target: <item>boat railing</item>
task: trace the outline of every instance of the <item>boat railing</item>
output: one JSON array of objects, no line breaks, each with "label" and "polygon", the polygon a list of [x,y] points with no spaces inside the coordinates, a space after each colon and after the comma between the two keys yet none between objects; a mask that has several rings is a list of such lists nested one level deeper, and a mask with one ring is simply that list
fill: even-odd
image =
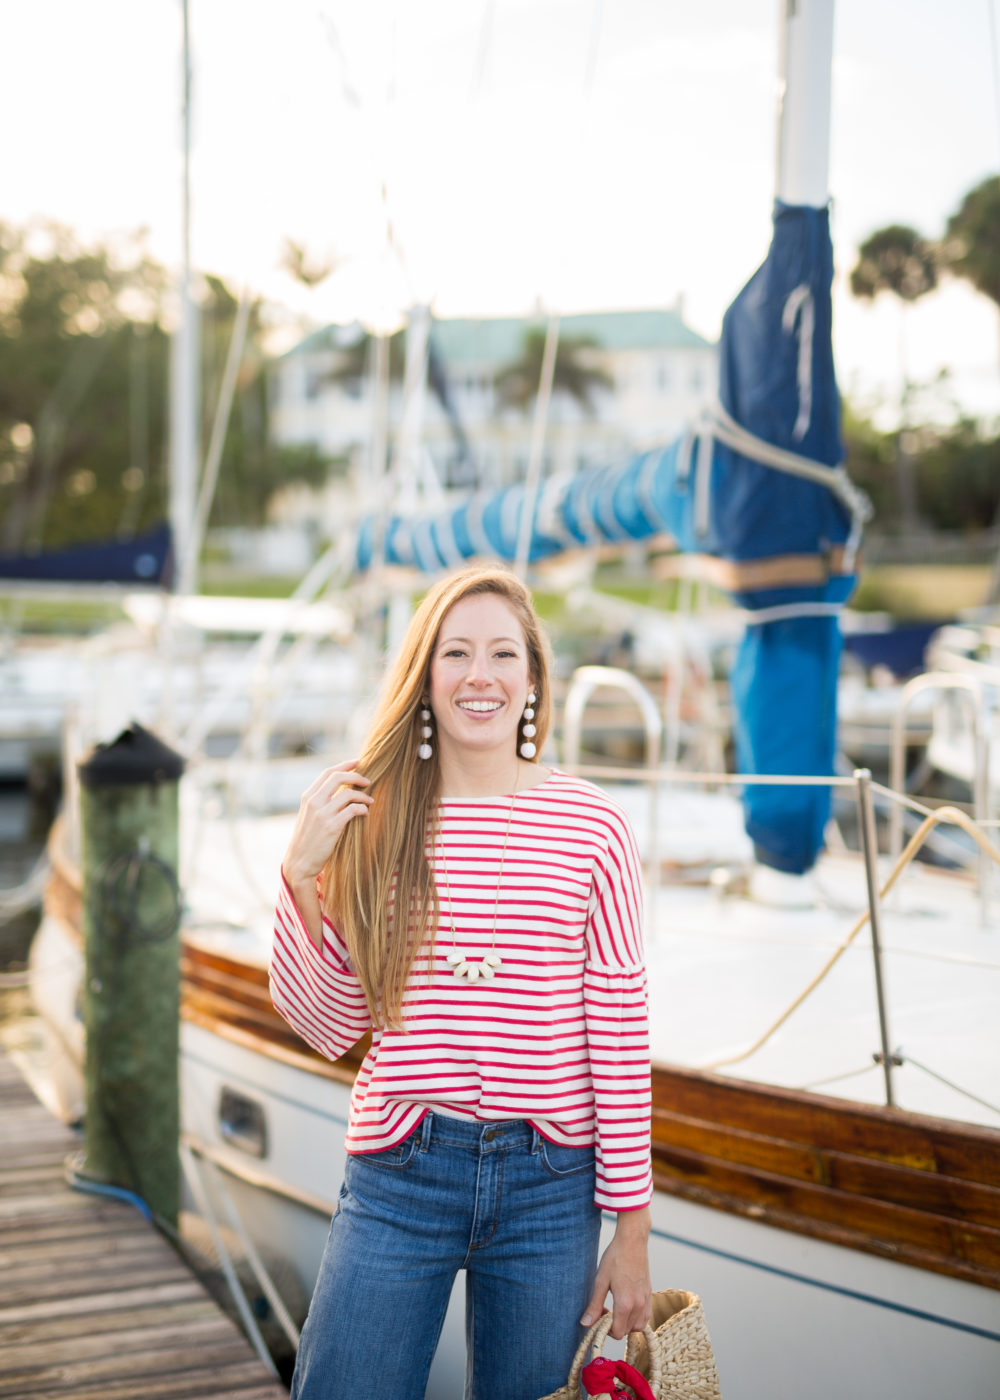
[{"label": "boat railing", "polygon": [[[566,768],[575,771],[579,767],[582,744],[584,714],[590,700],[598,690],[616,690],[624,693],[634,700],[641,716],[644,736],[644,761],[647,769],[658,769],[662,759],[663,725],[657,705],[642,682],[633,674],[623,669],[597,665],[579,667],[574,673],[564,699],[562,741]],[[648,788],[649,862],[655,863],[658,846],[658,791],[654,784]],[[655,870],[647,869],[647,883],[651,901],[655,903],[657,883]]]},{"label": "boat railing", "polygon": [[[989,797],[990,734],[988,703],[982,682],[974,675],[935,671],[913,678],[903,686],[891,721],[889,789],[895,794],[903,794],[905,786],[905,752],[907,743],[906,716],[915,698],[930,692],[951,692],[966,705],[970,717],[972,744],[972,787],[973,815],[981,828],[990,820]],[[902,851],[904,803],[894,802],[889,809],[889,854],[896,861]],[[979,855],[979,893],[982,923],[987,921],[991,878],[991,860],[981,849]]]},{"label": "boat railing", "polygon": [[[634,767],[580,761],[583,717],[588,699],[601,687],[619,689],[635,699],[643,719],[647,754],[659,753],[662,728],[654,702],[635,677],[610,667],[587,667],[576,673],[567,693],[562,767],[574,774],[601,782],[640,783],[649,789],[651,824],[646,854],[647,891],[651,902],[655,901],[660,879],[657,816],[659,789],[664,785],[718,789],[754,786],[821,787],[853,792],[857,804],[860,852],[865,867],[866,907],[821,969],[753,1044],[737,1055],[702,1067],[716,1071],[746,1059],[763,1046],[822,982],[867,925],[871,928],[872,967],[878,1015],[880,1048],[872,1058],[882,1067],[886,1106],[895,1106],[892,1071],[904,1061],[892,1047],[882,949],[882,905],[935,828],[945,824],[959,827],[976,843],[980,860],[980,897],[984,923],[987,910],[985,873],[995,864],[1000,865],[1000,851],[987,834],[993,826],[982,803],[975,819],[951,804],[931,809],[897,788],[874,782],[869,769],[856,769],[851,776],[700,772],[650,764]],[[923,819],[903,850],[891,850],[888,874],[880,874],[876,802],[887,809],[890,824],[908,808]]]}]

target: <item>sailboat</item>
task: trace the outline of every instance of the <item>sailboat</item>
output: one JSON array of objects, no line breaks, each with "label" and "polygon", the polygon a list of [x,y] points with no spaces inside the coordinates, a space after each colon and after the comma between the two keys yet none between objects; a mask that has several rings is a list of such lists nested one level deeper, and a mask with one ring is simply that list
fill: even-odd
[{"label": "sailboat", "polygon": [[[864,506],[837,465],[836,390],[829,344],[830,253],[825,162],[832,13],[831,0],[800,0],[784,7],[780,175],[772,252],[727,316],[720,412],[681,441],[612,473],[542,484],[534,496],[476,498],[445,515],[371,522],[357,533],[356,570],[377,560],[438,570],[473,552],[516,556],[521,520],[528,520],[531,557],[665,528],[730,586],[749,618],[738,667],[740,773],[680,774],[662,764],[657,717],[646,708],[647,764],[640,770],[591,769],[564,752],[559,761],[612,787],[633,815],[647,869],[653,1024],[653,1282],[701,1293],[728,1400],[960,1395],[966,1400],[995,1400],[1000,1366],[1000,1113],[996,1106],[996,984],[1000,963],[990,922],[990,881],[908,864],[890,897],[875,838],[874,797],[893,805],[900,795],[874,789],[867,775],[832,774],[839,612],[853,585]],[[329,1064],[305,1047],[271,1008],[267,985],[271,891],[289,826],[287,817],[202,825],[183,936],[182,1087],[184,1145],[203,1166],[208,1201],[231,1202],[258,1247],[296,1270],[305,1296],[315,1277],[341,1173],[348,1097],[364,1046]],[[79,878],[55,834],[54,873],[34,958],[65,1040],[78,979]],[[742,791],[743,859],[783,890],[778,905],[743,898],[735,862],[717,869],[708,885],[670,884],[672,854],[702,821],[714,835],[739,811]],[[462,1388],[462,1298],[456,1289],[426,1400],[451,1400]],[[857,799],[863,853],[821,853],[833,790]],[[609,671],[575,677],[566,709],[578,718],[596,685],[626,684]]]}]

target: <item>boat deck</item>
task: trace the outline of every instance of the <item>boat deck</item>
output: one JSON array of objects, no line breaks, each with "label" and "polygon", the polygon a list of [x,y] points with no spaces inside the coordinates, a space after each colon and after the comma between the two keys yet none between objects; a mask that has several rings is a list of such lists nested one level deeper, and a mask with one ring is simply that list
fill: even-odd
[{"label": "boat deck", "polygon": [[26,1400],[192,1400],[233,1396],[233,1400],[287,1400],[287,1390],[274,1380],[235,1324],[223,1312],[169,1243],[129,1204],[72,1190],[64,1176],[64,1160],[80,1144],[76,1135],[39,1104],[11,1061],[0,1052],[0,1396]]}]

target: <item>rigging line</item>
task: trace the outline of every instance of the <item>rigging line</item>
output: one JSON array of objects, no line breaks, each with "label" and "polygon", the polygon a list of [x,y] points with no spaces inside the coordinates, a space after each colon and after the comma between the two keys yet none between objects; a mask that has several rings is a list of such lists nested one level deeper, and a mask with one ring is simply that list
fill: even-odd
[{"label": "rigging line", "polygon": [[[939,802],[936,807],[932,807],[919,799],[874,781],[871,786],[873,792],[895,802],[923,818],[931,814],[943,805],[949,805],[961,808],[964,804]],[[987,824],[980,821],[980,825]]]},{"label": "rigging line", "polygon": [[44,983],[56,977],[79,972],[81,965],[81,956],[70,956],[38,968],[26,968],[22,971],[0,973],[0,988],[9,988],[16,989]]},{"label": "rigging line", "polygon": [[936,1080],[967,1098],[979,1104],[994,1113],[1000,1116],[1000,1107],[963,1088],[914,1059],[904,1052],[903,1061],[912,1065]]},{"label": "rigging line", "polygon": [[799,1086],[801,1090],[808,1091],[828,1084],[835,1083],[870,1073],[880,1067],[873,1061],[858,1069],[830,1076],[803,1084]]},{"label": "rigging line", "polygon": [[603,0],[595,0],[584,82],[584,94],[589,97],[595,79],[603,25]]},{"label": "rigging line", "polygon": [[214,1249],[245,1331],[257,1355],[274,1377],[278,1376],[277,1369],[262,1336],[219,1229],[217,1217],[194,1156],[189,1146],[182,1142],[179,1149],[182,1170],[199,1213],[207,1225]]},{"label": "rigging line", "polygon": [[734,420],[718,400],[706,410],[701,430],[750,459],[778,470],[825,486],[837,496],[859,526],[872,519],[873,509],[868,496],[848,478],[842,466],[834,467],[772,444],[750,432]]},{"label": "rigging line", "polygon": [[523,495],[515,553],[515,571],[521,579],[527,576],[541,478],[548,413],[553,392],[556,361],[558,351],[560,328],[560,314],[552,313],[549,317],[543,351],[530,446],[530,454]]},{"label": "rigging line", "polygon": [[798,774],[761,774],[733,773],[720,770],[713,772],[687,770],[683,772],[655,767],[621,767],[605,764],[573,764],[565,768],[575,776],[612,780],[622,780],[636,783],[654,781],[658,783],[692,787],[698,789],[720,786],[757,786],[820,787],[856,789],[857,784],[853,778],[844,776],[810,776]]},{"label": "rigging line", "polygon": [[342,96],[349,106],[360,110],[363,104],[359,94],[352,80],[350,65],[333,18],[322,6],[319,11],[319,19],[326,33],[327,42],[333,51],[340,70],[340,87]]},{"label": "rigging line", "polygon": [[996,14],[997,0],[986,0],[989,24],[995,111],[997,126],[998,149],[997,154],[1000,159],[1000,43],[998,43],[998,30]]},{"label": "rigging line", "polygon": [[[907,794],[873,781],[871,787],[873,792],[899,803],[904,809],[904,819],[907,814],[906,809],[919,816],[926,817],[946,805],[965,812],[980,831],[1000,828],[1000,818],[973,818],[970,812],[966,810],[970,804],[960,802],[925,798],[923,802]],[[955,837],[946,832],[935,833],[935,835],[957,846],[962,853],[968,854],[967,849],[958,843]],[[926,805],[933,801],[935,806]]]},{"label": "rigging line", "polygon": [[239,300],[226,360],[201,481],[200,489],[188,544],[193,568],[197,564],[207,527],[218,478],[228,425],[246,345],[250,315],[255,304],[249,283],[244,286]]},{"label": "rigging line", "polygon": [[273,895],[262,887],[258,879],[258,874],[245,848],[240,822],[235,806],[237,794],[234,783],[227,783],[222,790],[226,825],[230,837],[231,847],[250,894],[255,897],[261,909],[267,911],[273,904]]},{"label": "rigging line", "polygon": [[[714,1071],[745,1061],[762,1048],[823,981],[870,920],[871,912],[870,906],[857,920],[842,942],[820,970],[750,1047],[736,1055],[699,1067]],[[971,819],[955,808],[943,807],[928,816],[915,833],[897,860],[879,892],[879,900],[883,901],[905,868],[909,865],[933,828],[941,821],[947,821],[963,828],[976,842],[988,857],[1000,866],[1000,851],[980,833]]]},{"label": "rigging line", "polygon": [[[232,1227],[241,1243],[244,1253],[257,1282],[268,1301],[283,1332],[293,1348],[297,1348],[300,1341],[300,1333],[287,1309],[271,1274],[265,1265],[246,1228],[218,1165],[211,1157],[205,1156],[204,1161],[207,1174],[217,1195],[221,1198]],[[195,1149],[187,1142],[193,1158]]]},{"label": "rigging line", "polygon": [[486,0],[481,21],[477,57],[469,97],[470,104],[474,104],[480,94],[485,76],[492,42],[493,23],[495,10],[495,0]]}]

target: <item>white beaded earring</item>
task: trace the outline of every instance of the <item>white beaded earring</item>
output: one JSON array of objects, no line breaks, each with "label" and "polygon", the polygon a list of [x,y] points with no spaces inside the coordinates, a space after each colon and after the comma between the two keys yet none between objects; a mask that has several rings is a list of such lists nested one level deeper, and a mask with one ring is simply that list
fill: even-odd
[{"label": "white beaded earring", "polygon": [[431,719],[431,712],[428,706],[429,702],[425,698],[422,703],[423,707],[420,712],[422,727],[421,731],[422,741],[418,749],[418,757],[423,760],[428,760],[432,757],[433,751],[430,741],[433,733],[430,723]]},{"label": "white beaded earring", "polygon": [[533,707],[536,703],[536,695],[533,689],[527,696],[527,706],[524,711],[522,722],[522,733],[524,742],[522,742],[519,749],[521,756],[528,760],[536,755],[536,746],[533,740],[536,734],[536,728],[533,723],[535,712]]}]

